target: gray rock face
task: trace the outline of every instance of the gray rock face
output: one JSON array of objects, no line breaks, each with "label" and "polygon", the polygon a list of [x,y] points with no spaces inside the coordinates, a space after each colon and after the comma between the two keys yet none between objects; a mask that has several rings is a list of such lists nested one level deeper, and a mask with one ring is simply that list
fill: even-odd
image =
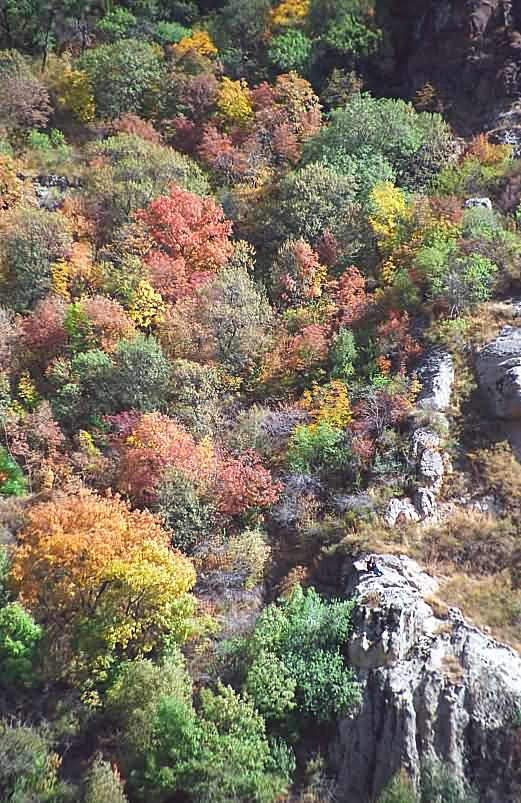
[{"label": "gray rock face", "polygon": [[477,355],[475,364],[478,380],[482,391],[486,398],[492,412],[497,417],[509,420],[521,418],[521,327],[506,326],[495,340],[481,349]]},{"label": "gray rock face", "polygon": [[423,386],[417,401],[417,406],[422,409],[442,412],[449,408],[454,380],[454,367],[452,357],[448,351],[436,348],[431,350],[426,356],[418,371],[418,377]]},{"label": "gray rock face", "polygon": [[415,507],[409,498],[392,498],[388,504],[384,514],[384,520],[388,526],[394,526],[402,522],[416,522],[420,520],[420,517]]},{"label": "gray rock face", "polygon": [[358,713],[340,721],[331,757],[338,774],[341,789],[340,800],[370,803],[402,766],[417,781],[421,760],[445,761],[458,778],[472,784],[478,790],[480,803],[515,803],[521,787],[521,733],[512,721],[512,714],[521,704],[521,657],[511,649],[492,640],[466,622],[458,609],[448,608],[443,619],[437,618],[427,597],[436,591],[437,583],[413,561],[405,557],[379,556],[377,563],[383,573],[381,577],[365,572],[365,561],[347,565],[345,571],[345,593],[355,593],[359,601],[348,652],[363,685],[363,699]]},{"label": "gray rock face", "polygon": [[437,517],[438,507],[435,493],[431,490],[427,488],[418,488],[414,496],[414,505],[422,520],[424,519]]},{"label": "gray rock face", "polygon": [[440,452],[432,448],[428,448],[423,451],[420,459],[418,469],[418,475],[421,481],[422,485],[433,490],[435,493],[439,493],[443,482],[444,470],[443,458]]},{"label": "gray rock face", "polygon": [[411,442],[411,455],[414,460],[418,460],[421,456],[424,450],[428,448],[433,449],[439,448],[441,441],[440,437],[436,433],[424,428],[420,428],[413,431]]}]

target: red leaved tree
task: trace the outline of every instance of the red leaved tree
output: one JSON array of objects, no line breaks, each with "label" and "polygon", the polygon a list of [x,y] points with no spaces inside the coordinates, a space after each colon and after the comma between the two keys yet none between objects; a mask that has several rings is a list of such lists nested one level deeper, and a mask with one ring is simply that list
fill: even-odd
[{"label": "red leaved tree", "polygon": [[144,226],[148,235],[155,245],[148,257],[154,285],[167,300],[173,301],[211,278],[213,274],[228,261],[233,249],[231,241],[232,223],[225,220],[223,208],[210,198],[202,198],[173,184],[168,196],[161,196],[150,203],[146,209],[138,211],[136,217]]}]

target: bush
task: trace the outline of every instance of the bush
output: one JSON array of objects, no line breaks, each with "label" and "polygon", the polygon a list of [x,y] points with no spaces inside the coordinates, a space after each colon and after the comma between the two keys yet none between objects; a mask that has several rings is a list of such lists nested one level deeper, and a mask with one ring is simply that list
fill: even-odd
[{"label": "bush", "polygon": [[327,475],[346,471],[352,466],[354,457],[344,433],[327,423],[321,423],[313,427],[302,425],[296,427],[289,441],[286,461],[289,468],[293,471],[305,473],[316,472]]},{"label": "bush", "polygon": [[376,183],[374,178],[369,185],[360,182],[360,175],[368,179],[367,166],[373,164],[372,171],[378,165],[379,181],[394,180],[397,184],[413,191],[420,191],[428,186],[436,172],[442,168],[451,154],[452,142],[450,130],[440,116],[426,113],[418,114],[411,105],[399,100],[374,98],[365,93],[354,96],[345,107],[332,113],[330,124],[306,145],[304,157],[306,163],[317,162],[338,173],[358,179],[358,191],[366,197]]},{"label": "bush", "polygon": [[42,628],[36,624],[31,615],[17,602],[12,602],[0,608],[0,684],[7,688],[19,686],[28,687],[35,684],[34,661],[37,647],[42,635]]},{"label": "bush", "polygon": [[22,470],[4,447],[0,447],[0,496],[21,496],[27,493],[28,487],[27,480]]},{"label": "bush", "polygon": [[131,12],[124,8],[116,5],[112,10],[107,13],[97,22],[96,27],[105,37],[111,41],[116,41],[131,35],[132,30],[136,27],[137,19]]},{"label": "bush", "polygon": [[162,75],[162,63],[157,51],[150,43],[128,39],[112,44],[105,44],[86,51],[78,62],[79,68],[85,72],[92,83],[97,114],[104,117],[115,118],[127,113],[144,115]]},{"label": "bush", "polygon": [[157,510],[164,519],[165,525],[170,532],[172,545],[190,555],[198,544],[207,540],[214,529],[216,513],[215,508],[210,500],[201,498],[201,491],[196,487],[195,482],[181,472],[171,469],[158,491]]},{"label": "bush", "polygon": [[418,799],[414,788],[410,780],[403,772],[396,776],[379,796],[376,803],[418,803]]},{"label": "bush", "polygon": [[102,165],[98,168],[88,172],[86,189],[87,195],[95,210],[99,210],[105,228],[111,230],[129,221],[136,210],[143,208],[154,198],[164,192],[173,183],[193,192],[203,195],[208,191],[208,186],[201,170],[192,160],[170,148],[161,146],[132,135],[117,135],[92,146],[90,154],[93,159],[101,159]]},{"label": "bush", "polygon": [[117,770],[108,761],[103,761],[101,757],[97,757],[94,761],[90,769],[87,774],[85,786],[85,803],[128,803],[128,799],[124,793],[124,786]]},{"label": "bush", "polygon": [[266,735],[265,722],[248,698],[238,695],[231,688],[220,685],[217,694],[205,689],[201,692],[201,706],[198,718],[190,709],[171,698],[166,698],[159,709],[155,722],[154,749],[148,754],[144,774],[145,786],[159,797],[185,790],[196,803],[212,800],[216,803],[227,803],[231,800],[251,800],[260,803],[271,803],[286,792],[289,782],[288,774],[295,766],[289,750],[279,745],[273,751]]},{"label": "bush", "polygon": [[58,803],[61,798],[57,772],[60,762],[58,755],[52,751],[51,741],[44,732],[39,732],[32,727],[20,725],[8,725],[4,720],[0,720],[0,793],[3,803],[29,803],[36,800],[40,803]]},{"label": "bush", "polygon": [[[261,613],[254,632],[244,645],[246,663],[246,686],[258,705],[273,716],[281,717],[293,707],[291,691],[293,687],[297,707],[304,716],[326,722],[357,701],[359,696],[358,686],[350,670],[346,667],[342,654],[350,629],[353,602],[322,601],[314,589],[303,590],[297,585],[289,597],[271,604]],[[279,679],[272,677],[279,662],[285,667],[279,671],[287,680],[284,692]],[[274,671],[270,673],[267,668],[271,664]]]},{"label": "bush", "polygon": [[298,30],[289,30],[287,32],[274,36],[270,42],[267,52],[268,58],[272,65],[282,72],[288,72],[294,70],[300,73],[305,73],[310,64],[311,55],[313,46],[311,41],[307,35]]},{"label": "bush", "polygon": [[0,251],[0,280],[7,298],[15,310],[22,312],[29,309],[50,291],[52,282],[52,265],[69,254],[72,241],[69,229],[63,216],[53,212],[27,207],[18,207],[12,211],[3,223]]}]

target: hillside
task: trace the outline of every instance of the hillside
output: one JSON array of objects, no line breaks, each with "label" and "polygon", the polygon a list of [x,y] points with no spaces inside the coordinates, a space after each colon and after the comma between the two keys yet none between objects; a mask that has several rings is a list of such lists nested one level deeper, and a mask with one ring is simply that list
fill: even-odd
[{"label": "hillside", "polygon": [[218,4],[188,0],[0,1],[0,803],[520,803],[521,786],[521,10],[510,0],[227,0]]}]

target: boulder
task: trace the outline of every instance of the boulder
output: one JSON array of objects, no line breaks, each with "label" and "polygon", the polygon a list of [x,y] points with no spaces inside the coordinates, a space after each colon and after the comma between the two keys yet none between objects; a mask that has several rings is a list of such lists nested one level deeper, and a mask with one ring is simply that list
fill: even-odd
[{"label": "boulder", "polygon": [[385,522],[388,526],[394,527],[398,524],[406,522],[418,522],[420,517],[415,507],[409,498],[396,498],[390,500],[388,504],[383,517]]},{"label": "boulder", "polygon": [[460,781],[470,783],[476,788],[480,803],[514,803],[518,798],[521,781],[520,745],[521,735],[513,714],[521,707],[521,657],[511,649],[493,640],[465,621],[459,609],[431,605],[430,596],[437,591],[437,582],[409,558],[384,555],[376,558],[383,577],[363,572],[364,561],[346,564],[344,571],[345,595],[354,594],[358,602],[354,617],[354,629],[346,648],[362,686],[362,702],[357,711],[339,721],[330,757],[339,779],[339,800],[361,803],[373,801],[394,775],[403,767],[417,783],[422,761],[429,760],[445,762]]},{"label": "boulder", "polygon": [[418,475],[422,484],[437,494],[441,489],[443,481],[445,470],[442,454],[434,448],[426,448],[421,455],[418,467]]},{"label": "boulder", "polygon": [[420,409],[441,412],[446,411],[450,404],[454,379],[454,366],[452,357],[446,349],[435,348],[428,351],[417,372],[422,388],[417,400],[417,405]]},{"label": "boulder", "polygon": [[465,208],[484,208],[492,211],[492,203],[490,198],[486,197],[476,197],[467,199],[464,204]]},{"label": "boulder", "polygon": [[418,460],[421,456],[424,450],[428,448],[435,449],[439,448],[441,444],[440,436],[433,432],[425,428],[419,428],[413,432],[411,440],[411,455],[414,460]]},{"label": "boulder", "polygon": [[436,517],[438,511],[438,507],[436,499],[436,495],[431,489],[425,488],[418,488],[415,493],[414,498],[414,504],[416,509],[422,520]]},{"label": "boulder", "polygon": [[476,357],[475,364],[476,372],[480,387],[491,411],[496,417],[509,420],[521,418],[521,327],[506,326],[495,340],[488,344],[479,351]]}]

